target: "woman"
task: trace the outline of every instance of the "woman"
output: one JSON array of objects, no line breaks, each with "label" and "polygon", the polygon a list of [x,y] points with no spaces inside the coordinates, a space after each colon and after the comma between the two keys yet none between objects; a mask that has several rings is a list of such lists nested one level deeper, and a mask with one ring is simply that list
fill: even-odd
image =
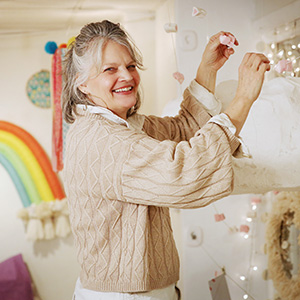
[{"label": "woman", "polygon": [[179,278],[179,260],[173,237],[168,208],[199,208],[230,194],[233,186],[232,156],[240,145],[237,135],[241,130],[251,106],[258,96],[262,85],[265,71],[269,68],[268,59],[260,54],[246,54],[239,70],[239,85],[235,98],[224,113],[212,118],[208,111],[212,114],[219,109],[219,104],[213,96],[216,74],[234,51],[219,43],[219,35],[228,33],[221,32],[211,38],[205,50],[194,81],[185,92],[178,117],[170,118],[147,117],[136,113],[140,105],[139,74],[137,69],[142,68],[141,58],[135,46],[121,27],[108,21],[85,25],[66,55],[64,66],[65,85],[63,90],[64,112],[65,119],[73,124],[68,132],[64,174],[64,181],[70,209],[70,218],[78,254],[78,259],[81,269],[73,299],[155,299],[178,300],[175,285]]}]

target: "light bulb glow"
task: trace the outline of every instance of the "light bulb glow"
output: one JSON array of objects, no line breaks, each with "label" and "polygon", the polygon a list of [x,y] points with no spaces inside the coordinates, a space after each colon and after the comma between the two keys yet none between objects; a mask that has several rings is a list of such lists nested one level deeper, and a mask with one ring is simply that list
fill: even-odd
[{"label": "light bulb glow", "polygon": [[271,45],[271,49],[275,49],[275,43],[272,43]]},{"label": "light bulb glow", "polygon": [[280,57],[282,57],[284,53],[284,50],[280,50],[277,55]]},{"label": "light bulb glow", "polygon": [[293,48],[291,49],[296,49],[296,45],[293,44],[291,47]]},{"label": "light bulb glow", "polygon": [[243,299],[248,299],[248,295],[246,294],[244,294],[243,297]]},{"label": "light bulb glow", "polygon": [[259,270],[258,269],[258,267],[257,266],[253,266],[252,270],[253,269],[255,271]]},{"label": "light bulb glow", "polygon": [[248,217],[246,218],[247,222],[252,222],[252,218]]},{"label": "light bulb glow", "polygon": [[246,233],[244,236],[244,239],[248,239],[249,237],[248,233],[247,235]]},{"label": "light bulb glow", "polygon": [[288,54],[289,56],[292,55],[292,51],[288,51]]},{"label": "light bulb glow", "polygon": [[271,54],[270,52],[267,56],[269,57],[267,58],[272,58],[273,56],[272,52]]},{"label": "light bulb glow", "polygon": [[240,280],[245,281],[246,279],[247,278],[243,275],[241,275],[240,278]]},{"label": "light bulb glow", "polygon": [[300,48],[300,43],[296,46],[299,48]]},{"label": "light bulb glow", "polygon": [[256,210],[257,209],[257,205],[252,205],[252,210]]}]

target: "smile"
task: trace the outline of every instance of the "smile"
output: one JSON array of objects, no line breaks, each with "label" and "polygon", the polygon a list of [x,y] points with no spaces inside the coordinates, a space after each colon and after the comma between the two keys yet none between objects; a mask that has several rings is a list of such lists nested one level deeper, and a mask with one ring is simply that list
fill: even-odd
[{"label": "smile", "polygon": [[122,92],[127,92],[132,90],[133,89],[132,85],[131,87],[126,87],[118,89],[113,90],[113,92],[119,93]]}]

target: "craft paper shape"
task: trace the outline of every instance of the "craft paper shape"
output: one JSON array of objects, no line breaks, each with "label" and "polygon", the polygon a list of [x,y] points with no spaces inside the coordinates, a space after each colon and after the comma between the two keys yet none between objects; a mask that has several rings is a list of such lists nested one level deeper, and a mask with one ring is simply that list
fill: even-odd
[{"label": "craft paper shape", "polygon": [[193,7],[192,14],[193,17],[205,17],[207,13],[205,10],[197,7]]},{"label": "craft paper shape", "polygon": [[209,281],[209,288],[211,293],[212,299],[213,300],[231,300],[231,299],[224,272],[223,274]]},{"label": "craft paper shape", "polygon": [[178,28],[177,24],[175,23],[166,23],[164,26],[164,28],[167,33],[176,32],[177,32]]},{"label": "craft paper shape", "polygon": [[184,79],[184,75],[183,74],[179,72],[175,72],[174,74],[173,72],[173,76],[181,85],[183,83]]},{"label": "craft paper shape", "polygon": [[219,38],[221,44],[225,45],[232,48],[234,46],[235,38],[232,36],[221,35]]},{"label": "craft paper shape", "polygon": [[292,61],[288,60],[281,60],[275,65],[274,70],[279,73],[288,72],[292,72],[293,70]]},{"label": "craft paper shape", "polygon": [[225,215],[223,214],[215,214],[214,217],[215,217],[215,221],[218,222],[225,220]]}]

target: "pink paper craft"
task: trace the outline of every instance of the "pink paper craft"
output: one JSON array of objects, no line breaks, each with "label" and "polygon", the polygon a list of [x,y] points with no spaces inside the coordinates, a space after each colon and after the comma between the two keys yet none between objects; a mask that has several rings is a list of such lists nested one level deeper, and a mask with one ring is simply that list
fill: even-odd
[{"label": "pink paper craft", "polygon": [[251,204],[257,204],[261,203],[261,198],[257,197],[252,197],[251,200]]},{"label": "pink paper craft", "polygon": [[279,73],[288,72],[292,72],[293,70],[292,61],[288,60],[281,60],[275,65],[274,70]]},{"label": "pink paper craft", "polygon": [[215,221],[218,222],[225,220],[225,215],[223,214],[215,214],[214,217],[215,217]]},{"label": "pink paper craft", "polygon": [[243,232],[248,233],[250,229],[248,225],[240,225],[240,232]]},{"label": "pink paper craft", "polygon": [[225,45],[232,48],[234,46],[235,38],[232,36],[221,35],[219,38],[221,44]]},{"label": "pink paper craft", "polygon": [[173,76],[181,85],[183,83],[184,79],[184,75],[183,74],[179,72],[175,72],[174,74],[173,72]]},{"label": "pink paper craft", "polygon": [[231,300],[231,299],[224,272],[223,274],[209,281],[209,288],[211,293],[212,299],[213,300]]},{"label": "pink paper craft", "polygon": [[192,14],[193,17],[202,17],[206,16],[207,12],[203,9],[195,7],[193,7]]}]

